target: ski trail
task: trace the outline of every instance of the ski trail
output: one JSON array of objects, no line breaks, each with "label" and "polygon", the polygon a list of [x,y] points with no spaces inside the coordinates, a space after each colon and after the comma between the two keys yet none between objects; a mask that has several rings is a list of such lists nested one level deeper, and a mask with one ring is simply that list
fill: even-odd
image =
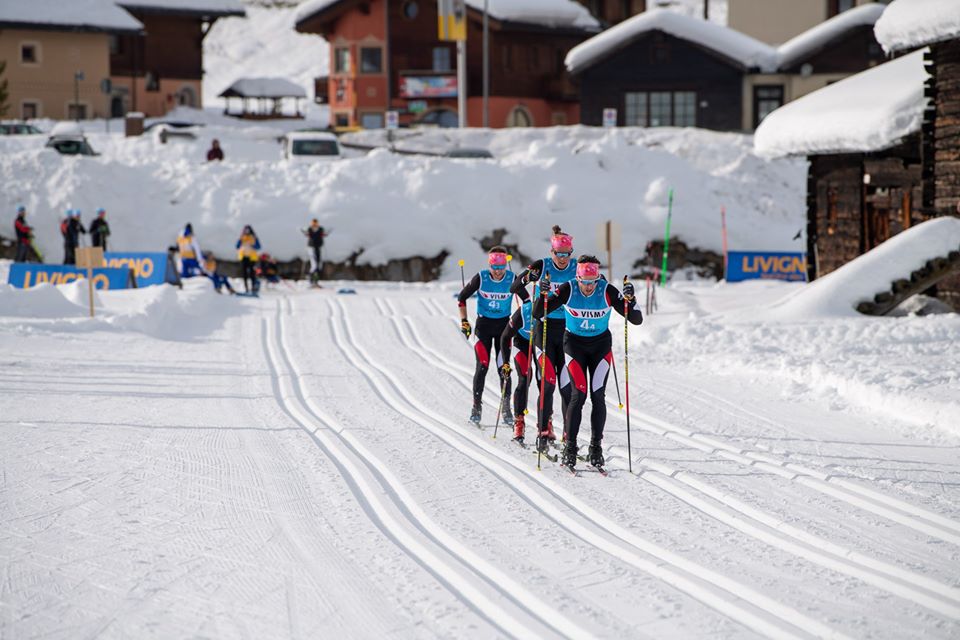
[{"label": "ski trail", "polygon": [[[343,476],[379,528],[405,550],[467,605],[506,634],[515,637],[542,636],[542,631],[523,622],[472,583],[477,579],[490,587],[520,610],[563,637],[586,639],[591,635],[454,538],[429,518],[390,470],[345,429],[318,407],[305,394],[300,379],[301,373],[293,361],[283,333],[283,323],[278,303],[276,326],[277,355],[265,339],[272,376],[277,380],[276,398],[288,414],[339,467]],[[422,536],[450,558],[446,560],[419,540]],[[473,580],[462,574],[459,565],[473,573]],[[279,388],[285,379],[289,390],[286,395]],[[281,363],[288,372],[284,375],[278,371]],[[286,297],[288,308],[293,308]]]},{"label": "ski trail", "polygon": [[537,491],[524,494],[529,503],[537,506],[544,515],[586,542],[659,579],[749,628],[771,637],[796,638],[805,635],[824,638],[848,638],[845,635],[761,593],[639,537],[611,520],[515,457],[505,453],[483,439],[451,426],[447,419],[417,401],[392,373],[376,362],[354,337],[346,318],[347,312],[343,301],[328,300],[335,342],[350,362],[360,370],[385,401],[398,411],[485,467],[512,489],[518,481]]},{"label": "ski trail", "polygon": [[[786,524],[777,518],[752,507],[699,481],[690,478],[690,474],[647,459],[637,461],[646,469],[635,474],[685,503],[742,532],[765,543],[829,569],[851,576],[950,617],[960,619],[960,608],[938,598],[944,598],[960,604],[960,590],[845,548]],[[447,371],[456,380],[469,389],[471,384],[456,372],[462,367],[447,364],[440,354],[425,344],[408,316],[404,316],[406,328],[414,338],[416,345],[411,342],[395,317],[391,317],[401,343],[407,348],[419,354],[421,349],[433,355],[437,360],[432,361],[423,356],[424,361]],[[726,507],[745,515],[746,519],[733,517],[701,499],[671,485],[669,478],[678,480],[709,496]],[[785,540],[786,537],[793,538],[801,544]],[[772,534],[767,528],[779,532],[779,536]],[[627,469],[626,465],[618,464],[618,468]],[[498,405],[485,397],[492,406]]]}]

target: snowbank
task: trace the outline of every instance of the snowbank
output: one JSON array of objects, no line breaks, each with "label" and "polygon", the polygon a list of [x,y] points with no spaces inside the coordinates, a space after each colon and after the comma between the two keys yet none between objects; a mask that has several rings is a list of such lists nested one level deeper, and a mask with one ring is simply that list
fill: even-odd
[{"label": "snowbank", "polygon": [[[607,219],[618,221],[623,232],[621,264],[641,258],[649,241],[662,237],[669,188],[674,188],[673,233],[690,245],[720,251],[720,207],[727,207],[731,248],[783,251],[800,247],[791,240],[804,221],[805,162],[794,159],[767,161],[754,155],[750,136],[689,129],[604,129],[583,127],[541,129],[433,131],[403,140],[405,146],[437,149],[461,146],[486,146],[496,155],[496,161],[401,156],[382,151],[330,163],[290,164],[281,159],[277,130],[264,125],[235,129],[211,124],[198,130],[196,141],[172,140],[164,146],[153,136],[133,138],[101,134],[90,135],[93,146],[104,154],[96,158],[68,158],[46,150],[0,147],[0,212],[25,203],[42,250],[57,260],[60,255],[58,219],[66,208],[81,208],[85,221],[96,207],[106,207],[117,250],[164,250],[186,222],[192,222],[202,247],[231,258],[242,225],[253,224],[266,250],[283,260],[306,255],[306,243],[299,230],[315,215],[332,233],[324,252],[328,259],[340,262],[362,248],[360,263],[382,264],[391,259],[451,252],[446,273],[452,278],[459,257],[476,267],[484,257],[477,241],[499,228],[508,229],[507,242],[517,243],[524,254],[540,257],[546,250],[550,227],[559,223],[577,238],[578,251],[600,252],[596,228]],[[227,156],[223,163],[206,163],[203,156],[213,137],[219,138]],[[367,132],[357,139],[371,141],[384,132]]]},{"label": "snowbank", "polygon": [[949,39],[960,37],[960,4],[955,0],[896,0],[889,5],[875,27],[875,34],[878,41],[888,53],[907,50]]},{"label": "snowbank", "polygon": [[808,318],[831,316],[856,316],[855,306],[860,302],[872,300],[875,294],[888,290],[894,280],[909,277],[911,272],[922,267],[929,259],[946,256],[949,252],[960,250],[960,218],[944,217],[924,222],[896,235],[882,244],[823,277],[816,280],[786,299],[772,306],[767,316],[773,319]]},{"label": "snowbank", "polygon": [[766,117],[755,132],[755,150],[763,157],[778,157],[788,155],[876,151],[892,146],[908,135],[919,131],[926,102],[923,93],[926,74],[921,50],[847,78],[786,104]]}]

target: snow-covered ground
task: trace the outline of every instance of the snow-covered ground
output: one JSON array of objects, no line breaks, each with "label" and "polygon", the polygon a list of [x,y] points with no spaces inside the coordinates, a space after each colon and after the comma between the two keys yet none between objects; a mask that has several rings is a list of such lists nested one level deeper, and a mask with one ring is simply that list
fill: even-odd
[{"label": "snow-covered ground", "polygon": [[[100,317],[88,321],[70,286],[22,292],[0,287],[0,470],[0,637],[296,637],[951,638],[960,633],[960,372],[957,368],[960,316],[839,317],[823,314],[774,321],[765,311],[785,295],[799,296],[810,286],[766,281],[727,285],[680,283],[658,292],[659,311],[630,332],[629,367],[633,474],[628,473],[626,423],[611,380],[605,446],[611,477],[572,477],[513,444],[505,427],[492,439],[498,389],[489,375],[482,431],[466,424],[473,355],[455,323],[454,285],[351,284],[357,296],[284,287],[244,301],[215,295],[204,282],[188,281],[183,293],[164,287],[100,294]],[[612,321],[621,390],[625,376],[621,323]]]},{"label": "snow-covered ground", "polygon": [[[492,161],[397,155],[381,150],[333,162],[308,165],[283,162],[278,137],[299,124],[288,121],[244,126],[215,113],[180,110],[171,117],[207,123],[192,142],[172,138],[165,146],[153,133],[136,139],[98,132],[88,136],[101,157],[71,158],[41,149],[41,137],[7,136],[0,143],[0,211],[12,211],[20,202],[27,207],[42,251],[59,259],[59,218],[67,208],[80,208],[87,217],[99,206],[107,208],[116,249],[160,251],[173,242],[185,222],[192,222],[202,247],[230,257],[243,224],[252,224],[266,249],[282,260],[304,255],[306,247],[299,230],[315,215],[333,233],[326,248],[328,259],[340,261],[363,248],[359,262],[381,264],[390,259],[450,252],[447,275],[452,275],[460,257],[474,267],[484,259],[479,240],[500,228],[508,230],[507,243],[518,243],[524,255],[539,255],[554,223],[575,236],[578,251],[599,252],[598,227],[609,218],[619,223],[622,234],[621,264],[642,258],[648,242],[662,237],[668,210],[668,190],[675,189],[671,233],[692,246],[721,251],[720,209],[726,207],[731,250],[801,250],[805,240],[792,240],[804,223],[805,162],[801,159],[763,160],[754,154],[751,136],[690,129],[665,129],[564,127],[547,129],[403,131],[397,147],[435,151],[472,146],[488,147],[497,158]],[[219,139],[227,157],[223,163],[205,163],[205,153],[214,137]],[[384,131],[347,137],[354,142],[385,144]]]}]

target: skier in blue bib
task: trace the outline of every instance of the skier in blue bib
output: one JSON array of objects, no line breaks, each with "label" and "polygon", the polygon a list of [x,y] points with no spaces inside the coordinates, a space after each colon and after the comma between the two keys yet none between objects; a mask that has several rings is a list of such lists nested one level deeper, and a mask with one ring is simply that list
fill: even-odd
[{"label": "skier in blue bib", "polygon": [[467,317],[466,301],[476,293],[477,299],[476,342],[474,346],[476,358],[476,368],[473,380],[473,406],[469,419],[476,424],[480,422],[484,384],[490,361],[491,345],[495,349],[497,371],[504,389],[501,412],[505,421],[512,422],[513,418],[510,408],[511,386],[510,376],[500,369],[504,362],[501,353],[500,337],[509,320],[512,296],[510,288],[516,274],[507,270],[507,252],[503,246],[494,246],[488,254],[488,269],[479,272],[467,283],[458,296],[461,330],[468,339],[471,334],[471,327]]},{"label": "skier in blue bib", "polygon": [[533,323],[532,316],[532,301],[528,300],[521,307],[515,311],[501,336],[500,350],[502,355],[503,363],[501,370],[504,376],[509,376],[511,372],[510,363],[511,341],[518,351],[514,360],[518,376],[518,381],[513,398],[514,424],[514,440],[523,445],[524,440],[525,422],[524,414],[526,410],[528,393],[531,378],[529,357],[531,332]]},{"label": "skier in blue bib", "polygon": [[[562,284],[555,293],[548,296],[546,307],[547,313],[562,308],[565,316],[564,348],[567,372],[571,380],[571,397],[565,418],[565,444],[561,463],[573,470],[577,461],[578,437],[583,406],[589,394],[592,403],[591,422],[591,435],[588,460],[592,466],[603,468],[602,439],[606,416],[605,387],[610,369],[613,365],[612,338],[608,325],[612,309],[623,316],[627,307],[626,318],[632,324],[639,325],[642,321],[642,314],[636,303],[633,283],[626,282],[622,293],[614,286],[601,277],[599,260],[593,256],[585,255],[578,260],[576,282]],[[543,316],[543,305],[534,304],[533,317]]]},{"label": "skier in blue bib", "polygon": [[[552,418],[553,410],[553,395],[559,381],[562,415],[566,413],[570,396],[569,380],[563,365],[564,358],[563,347],[564,317],[562,309],[546,315],[546,353],[543,352],[543,321],[535,322],[532,334],[537,361],[535,365],[542,391],[538,406],[538,436],[544,437],[549,441],[555,441]],[[573,238],[554,225],[552,231],[550,256],[535,262],[517,276],[510,290],[524,301],[530,298],[525,285],[534,284],[533,301],[542,308],[543,300],[539,293],[541,284],[549,283],[549,290],[556,291],[559,286],[574,279],[576,275],[576,264],[573,260]],[[546,380],[540,381],[541,370]]]}]

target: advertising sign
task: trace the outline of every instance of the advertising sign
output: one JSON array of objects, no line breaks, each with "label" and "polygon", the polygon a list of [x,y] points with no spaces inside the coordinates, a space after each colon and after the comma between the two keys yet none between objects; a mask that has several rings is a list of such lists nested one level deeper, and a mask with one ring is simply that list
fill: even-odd
[{"label": "advertising sign", "polygon": [[107,267],[120,268],[129,268],[134,275],[138,287],[167,283],[174,284],[181,283],[172,259],[167,252],[108,252],[103,255]]},{"label": "advertising sign", "polygon": [[790,281],[805,281],[807,277],[806,258],[805,253],[785,252],[741,252],[731,251],[728,255],[728,267],[726,279],[729,282],[737,282],[752,279],[772,279]]},{"label": "advertising sign", "polygon": [[[49,265],[29,263],[13,263],[10,268],[8,276],[8,284],[15,287],[26,289],[42,284],[60,285],[86,278],[86,269],[82,269],[69,265]],[[96,289],[109,290],[135,288],[136,282],[129,268],[94,268],[92,281]]]},{"label": "advertising sign", "polygon": [[457,80],[455,75],[448,76],[400,76],[400,95],[404,98],[446,98],[457,97]]},{"label": "advertising sign", "polygon": [[467,36],[466,19],[466,4],[465,0],[437,0],[438,4],[438,39],[442,41],[465,41]]},{"label": "advertising sign", "polygon": [[608,128],[617,126],[617,113],[618,113],[616,108],[605,108],[603,111],[603,127]]},{"label": "advertising sign", "polygon": [[391,130],[396,130],[399,126],[399,111],[386,111],[386,129]]},{"label": "advertising sign", "polygon": [[427,110],[427,102],[424,100],[410,100],[407,106],[408,112],[416,114],[421,113]]}]

